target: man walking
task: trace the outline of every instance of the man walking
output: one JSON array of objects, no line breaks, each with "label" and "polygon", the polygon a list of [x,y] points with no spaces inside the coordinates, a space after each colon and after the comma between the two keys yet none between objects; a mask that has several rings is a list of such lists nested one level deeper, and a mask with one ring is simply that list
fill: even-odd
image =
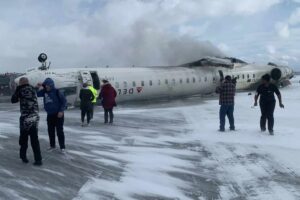
[{"label": "man walking", "polygon": [[97,102],[98,93],[96,89],[89,83],[88,84],[88,88],[92,93],[94,97],[94,99],[92,101],[92,105],[90,114],[90,118],[93,119],[94,112],[94,108]]},{"label": "man walking", "polygon": [[104,119],[105,123],[108,123],[108,117],[109,119],[109,123],[112,124],[113,122],[114,115],[113,112],[113,107],[117,106],[116,105],[116,103],[115,99],[117,95],[117,93],[115,90],[107,80],[102,80],[103,85],[102,86],[101,92],[99,96],[100,99],[102,99],[102,105],[104,109]]},{"label": "man walking", "polygon": [[37,166],[42,165],[42,160],[39,141],[38,138],[39,111],[37,99],[35,90],[29,83],[27,78],[23,77],[19,79],[19,85],[16,89],[15,93],[12,95],[11,102],[14,103],[20,102],[20,108],[21,114],[19,122],[20,122],[20,135],[19,139],[20,151],[20,158],[24,163],[28,163],[30,161],[27,159],[28,137],[30,137],[35,162],[33,164]]},{"label": "man walking", "polygon": [[231,76],[227,76],[226,75],[225,80],[218,88],[217,86],[216,92],[219,93],[219,100],[220,108],[219,113],[220,123],[220,127],[219,131],[222,132],[226,131],[225,130],[225,119],[227,115],[229,122],[230,126],[230,130],[233,131],[235,130],[234,119],[234,100],[236,87],[235,83],[235,79],[233,80],[232,81]]},{"label": "man walking", "polygon": [[44,107],[47,113],[47,117],[48,133],[50,142],[50,146],[48,150],[51,151],[55,149],[56,148],[55,135],[55,129],[56,131],[60,148],[63,153],[65,152],[65,139],[63,127],[64,125],[64,111],[66,107],[66,99],[64,95],[57,89],[56,90],[54,82],[51,78],[47,78],[43,83],[43,84],[38,83],[39,90],[37,93],[38,98],[39,97],[43,97],[44,99]]},{"label": "man walking", "polygon": [[87,116],[87,126],[89,125],[91,117],[91,113],[93,108],[93,104],[92,102],[94,99],[95,98],[93,93],[92,92],[88,87],[88,84],[86,83],[84,83],[79,95],[81,102],[80,101],[81,116],[82,126],[84,126],[85,116]]},{"label": "man walking", "polygon": [[255,96],[254,102],[254,106],[257,106],[257,102],[259,97],[260,97],[260,101],[259,102],[261,111],[260,126],[262,132],[266,131],[266,121],[268,121],[268,128],[270,135],[274,135],[274,129],[273,131],[274,121],[274,112],[276,104],[274,93],[276,94],[279,101],[279,106],[284,109],[284,105],[282,103],[281,93],[280,92],[276,85],[270,83],[271,78],[269,74],[265,74],[267,75],[262,76],[262,84],[257,88],[257,92]]}]

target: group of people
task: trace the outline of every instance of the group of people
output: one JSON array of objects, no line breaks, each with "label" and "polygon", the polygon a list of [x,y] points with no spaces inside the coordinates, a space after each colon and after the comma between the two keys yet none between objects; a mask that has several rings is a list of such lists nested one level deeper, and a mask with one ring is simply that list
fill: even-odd
[{"label": "group of people", "polygon": [[[34,165],[38,166],[42,165],[42,159],[39,141],[38,139],[39,109],[37,97],[43,97],[44,107],[47,114],[47,121],[49,140],[50,145],[47,151],[52,151],[56,149],[56,144],[55,140],[57,136],[61,152],[65,153],[65,138],[63,126],[64,126],[64,113],[67,103],[65,96],[61,91],[55,88],[55,83],[51,78],[47,78],[43,83],[39,83],[36,87],[31,86],[27,78],[23,77],[19,79],[19,84],[11,98],[12,103],[20,102],[20,135],[19,139],[20,151],[20,159],[25,163],[29,162],[26,155],[28,144],[28,139],[30,138],[35,160]],[[113,123],[114,116],[113,111],[113,107],[117,105],[115,99],[117,95],[116,91],[107,80],[102,80],[102,85],[100,94],[98,95],[97,90],[92,87],[89,83],[83,83],[79,96],[81,101],[80,105],[82,126],[89,125],[91,119],[93,118],[94,106],[97,102],[97,99],[100,99],[104,110],[104,123]],[[271,136],[274,134],[273,125],[274,127],[274,111],[276,103],[275,93],[279,101],[279,107],[284,108],[280,92],[277,86],[271,83],[271,76],[267,74],[261,78],[262,83],[258,86],[254,100],[254,106],[258,106],[258,98],[261,111],[260,126],[262,132],[266,131],[266,122],[268,125],[268,130]],[[234,115],[234,103],[236,88],[236,79],[232,79],[231,76],[226,76],[219,87],[216,88],[216,92],[219,93],[219,100],[220,108],[219,112],[220,124],[219,131],[225,132],[225,118],[228,117],[231,132],[235,130]],[[85,124],[85,117],[87,117],[87,123]]]},{"label": "group of people", "polygon": [[[116,100],[117,93],[116,91],[107,80],[102,80],[101,93],[100,91],[99,97],[97,90],[90,85],[92,84],[87,83],[83,83],[83,85],[79,95],[80,101],[81,116],[82,126],[89,126],[91,118],[93,120],[94,106],[97,102],[97,98],[98,100],[99,98],[104,109],[104,122],[105,124],[109,123],[112,124],[114,118],[113,109],[116,105]],[[87,122],[85,125],[85,116],[87,118]]]},{"label": "group of people", "polygon": [[[20,135],[19,140],[20,150],[19,155],[22,162],[26,163],[30,162],[27,157],[28,139],[30,139],[35,161],[33,164],[37,166],[42,166],[42,158],[38,136],[38,127],[40,118],[39,115],[39,109],[37,97],[43,97],[44,108],[47,113],[47,122],[49,141],[50,145],[47,151],[52,151],[56,149],[56,134],[57,136],[61,153],[65,153],[64,117],[64,112],[67,106],[67,101],[63,93],[55,87],[54,81],[50,78],[45,79],[44,83],[38,83],[36,87],[31,86],[27,77],[23,77],[19,79],[19,84],[11,98],[12,103],[20,102],[20,110],[21,114],[19,122],[20,126]],[[90,90],[87,83],[84,83],[80,93],[82,115],[82,122],[84,122],[85,115],[87,115],[87,124],[93,117],[93,106],[96,102],[96,98],[100,98],[105,111],[105,123],[113,123],[113,108],[116,104],[115,98],[117,93],[107,80],[103,80],[103,85],[99,97],[97,97],[97,91],[90,86]],[[110,119],[108,122],[108,114]]]},{"label": "group of people", "polygon": [[[279,107],[284,108],[282,101],[281,94],[278,88],[275,84],[271,83],[271,76],[268,74],[264,74],[261,79],[261,83],[256,90],[256,94],[254,98],[254,106],[258,106],[258,98],[259,100],[259,105],[261,110],[260,127],[261,131],[263,132],[267,131],[266,124],[268,124],[268,130],[270,135],[274,135],[274,129],[273,131],[274,123],[274,112],[276,104],[275,93],[279,102]],[[236,79],[232,79],[231,76],[226,76],[224,81],[222,81],[221,85],[215,89],[218,94],[219,92],[219,101],[220,107],[219,114],[220,124],[219,131],[224,133],[225,129],[225,119],[227,115],[229,123],[229,128],[231,131],[235,131],[234,114],[234,106],[235,102],[234,101],[235,97],[236,85]]]}]

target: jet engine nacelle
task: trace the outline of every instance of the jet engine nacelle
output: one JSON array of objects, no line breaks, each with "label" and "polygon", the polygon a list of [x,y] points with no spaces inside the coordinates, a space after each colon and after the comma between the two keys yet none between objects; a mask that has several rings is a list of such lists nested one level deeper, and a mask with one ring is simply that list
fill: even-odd
[{"label": "jet engine nacelle", "polygon": [[281,69],[277,68],[275,68],[271,70],[271,74],[270,74],[272,79],[276,81],[280,80],[282,77],[282,73]]}]

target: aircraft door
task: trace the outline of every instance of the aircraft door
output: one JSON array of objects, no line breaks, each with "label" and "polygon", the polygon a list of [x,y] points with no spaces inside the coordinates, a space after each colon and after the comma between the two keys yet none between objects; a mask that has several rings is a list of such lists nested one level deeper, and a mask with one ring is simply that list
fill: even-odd
[{"label": "aircraft door", "polygon": [[224,79],[224,75],[222,70],[218,70],[218,72],[213,73],[213,86],[216,87],[220,86],[220,85]]},{"label": "aircraft door", "polygon": [[222,70],[217,71],[219,72],[220,81],[221,83],[224,79],[224,75]]},{"label": "aircraft door", "polygon": [[221,83],[224,79],[224,75],[222,70],[218,70],[218,72],[213,73],[213,84],[215,85],[219,85],[219,83]]},{"label": "aircraft door", "polygon": [[100,80],[98,75],[97,72],[90,72],[92,78],[92,82],[93,86],[96,90],[100,90],[101,86]]},{"label": "aircraft door", "polygon": [[81,81],[82,85],[84,83],[88,83],[93,84],[92,76],[91,75],[89,71],[80,71]]}]

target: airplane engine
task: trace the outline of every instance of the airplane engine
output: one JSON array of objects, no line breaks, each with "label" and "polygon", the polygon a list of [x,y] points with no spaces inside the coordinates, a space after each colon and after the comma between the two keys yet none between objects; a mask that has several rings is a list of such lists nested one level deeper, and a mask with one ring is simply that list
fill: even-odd
[{"label": "airplane engine", "polygon": [[271,78],[276,81],[280,80],[282,77],[282,72],[279,68],[275,68],[271,70]]}]

